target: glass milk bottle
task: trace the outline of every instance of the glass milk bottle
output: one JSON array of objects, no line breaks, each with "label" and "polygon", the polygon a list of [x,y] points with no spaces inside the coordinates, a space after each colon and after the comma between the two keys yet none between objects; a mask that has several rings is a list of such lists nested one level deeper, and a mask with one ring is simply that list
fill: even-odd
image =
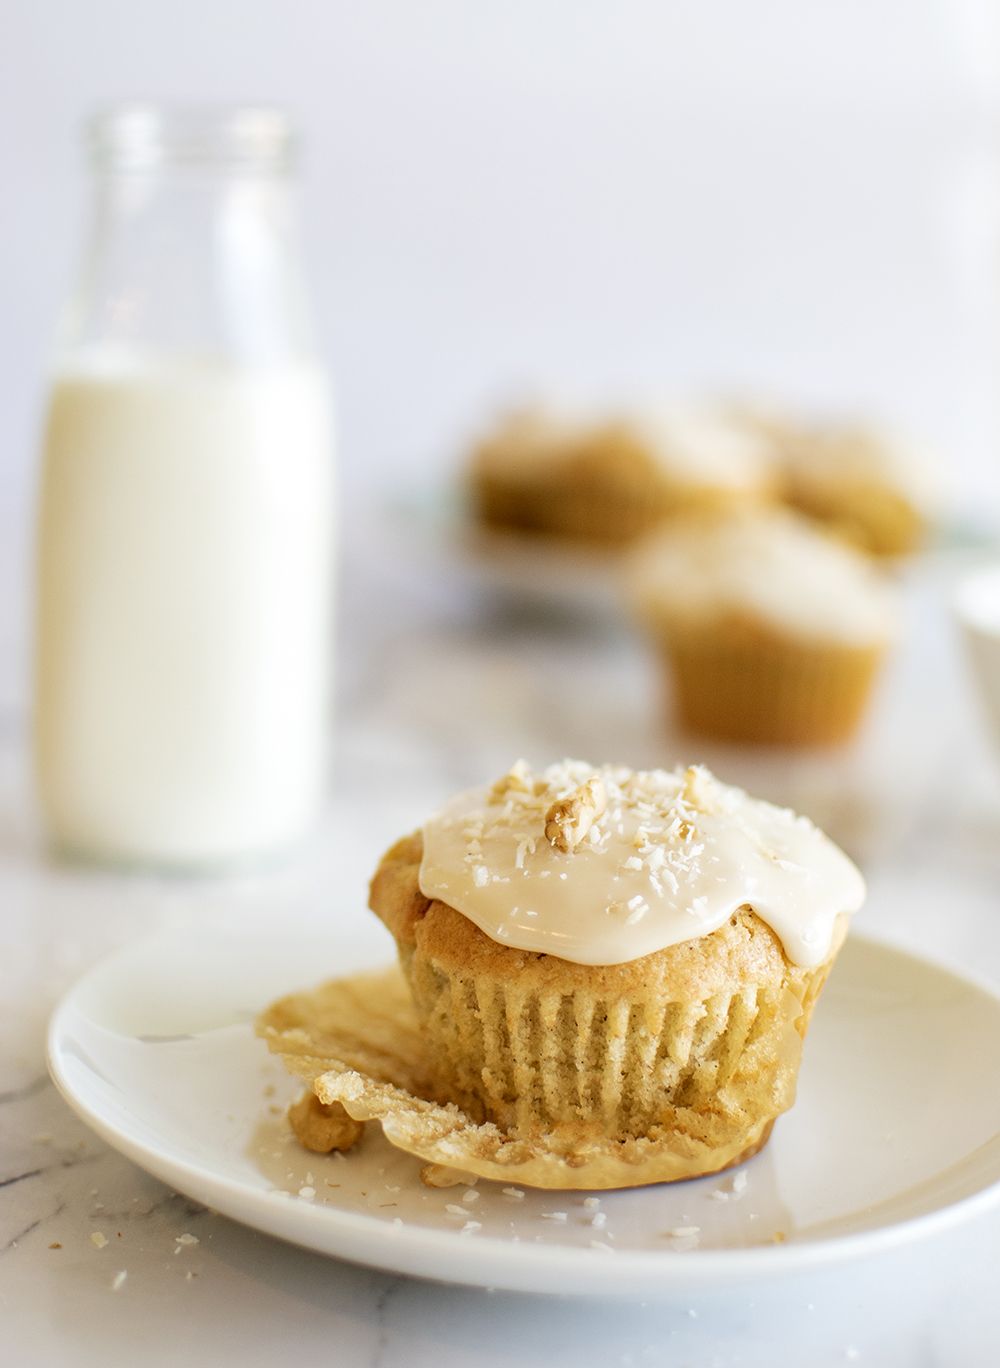
[{"label": "glass milk bottle", "polygon": [[309,330],[296,235],[290,130],[283,115],[266,109],[206,110],[133,106],[97,118],[92,125],[93,217],[80,276],[58,339],[45,434],[38,525],[34,740],[38,795],[55,845],[88,858],[153,866],[195,867],[237,861],[286,847],[310,826],[321,804],[326,769],[333,503],[330,399]]}]

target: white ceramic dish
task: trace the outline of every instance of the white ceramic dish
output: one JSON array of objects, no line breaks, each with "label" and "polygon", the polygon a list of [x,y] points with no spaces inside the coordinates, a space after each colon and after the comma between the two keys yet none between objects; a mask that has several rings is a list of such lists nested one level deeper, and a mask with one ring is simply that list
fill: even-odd
[{"label": "white ceramic dish", "polygon": [[[476,524],[457,486],[431,482],[399,491],[382,509],[396,540],[405,544],[413,570],[425,565],[440,574],[460,579],[484,592],[533,611],[616,622],[627,619],[628,612],[620,574],[622,551],[489,529]],[[937,526],[923,555],[949,556],[996,546],[994,529],[951,518]]]},{"label": "white ceramic dish", "polygon": [[[391,1148],[374,1127],[349,1157],[308,1155],[291,1140],[280,1113],[296,1089],[250,1031],[251,1018],[270,998],[298,985],[385,961],[387,944],[359,924],[344,931],[308,924],[263,927],[231,924],[169,930],[130,947],[92,971],[63,999],[50,1024],[49,1057],[52,1075],[69,1104],[108,1142],[165,1183],[239,1221],[310,1249],[382,1268],[452,1282],[538,1292],[650,1297],[691,1286],[751,1279],[870,1254],[940,1230],[982,1210],[1000,1196],[1000,1091],[983,1081],[1000,1077],[1000,1000],[990,991],[937,966],[857,937],[850,939],[813,1021],[795,1109],[779,1121],[769,1147],[743,1167],[734,1192],[733,1176],[602,1195],[596,1210],[583,1193],[507,1193],[492,1183],[435,1191],[421,1186],[417,1161]],[[948,1078],[947,1108],[933,1106],[929,1081]]]},{"label": "white ceramic dish", "polygon": [[1000,739],[1000,563],[970,573],[959,585],[955,598],[956,615],[962,627],[973,668],[977,676],[981,694]]}]

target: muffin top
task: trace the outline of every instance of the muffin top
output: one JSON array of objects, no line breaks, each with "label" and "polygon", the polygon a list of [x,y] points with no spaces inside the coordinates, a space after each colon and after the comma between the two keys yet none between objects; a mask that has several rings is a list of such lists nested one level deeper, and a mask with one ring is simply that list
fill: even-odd
[{"label": "muffin top", "polygon": [[653,620],[696,627],[722,619],[750,618],[774,628],[808,638],[860,646],[883,643],[893,632],[896,599],[884,577],[865,555],[820,530],[807,519],[782,508],[721,512],[669,525],[645,540],[634,552],[627,571],[629,587],[639,612]]},{"label": "muffin top", "polygon": [[475,467],[495,477],[524,478],[583,461],[589,466],[605,463],[614,471],[629,459],[640,462],[670,480],[695,486],[755,492],[771,481],[773,464],[767,442],[757,433],[714,410],[686,405],[670,405],[626,415],[576,415],[554,406],[535,405],[509,412],[476,448]]},{"label": "muffin top", "polygon": [[699,486],[748,491],[758,490],[770,483],[773,465],[768,443],[761,435],[729,419],[728,415],[706,407],[674,404],[639,412],[608,426],[626,440],[632,442],[669,477]]},{"label": "muffin top", "polygon": [[920,446],[884,429],[862,424],[832,424],[790,428],[781,446],[787,474],[794,484],[818,490],[863,492],[873,489],[891,490],[923,512],[929,512],[938,494],[931,454]]},{"label": "muffin top", "polygon": [[474,454],[474,468],[494,478],[529,478],[549,467],[554,467],[573,458],[587,439],[590,431],[587,424],[564,411],[540,404],[518,408],[503,415],[494,428],[479,442]]},{"label": "muffin top", "polygon": [[424,826],[419,882],[422,895],[455,908],[497,943],[594,966],[624,963],[718,930],[743,906],[751,909],[778,935],[789,961],[807,968],[829,956],[837,916],[856,911],[864,899],[864,883],[855,865],[810,821],[717,781],[705,768],[639,771],[567,760],[536,773],[522,760],[494,785],[458,794]]}]

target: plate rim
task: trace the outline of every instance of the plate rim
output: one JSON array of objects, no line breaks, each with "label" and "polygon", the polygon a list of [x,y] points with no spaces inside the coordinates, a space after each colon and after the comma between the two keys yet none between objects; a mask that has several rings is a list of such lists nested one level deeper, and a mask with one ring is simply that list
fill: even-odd
[{"label": "plate rim", "polygon": [[[475,1242],[458,1239],[458,1232],[412,1225],[393,1226],[371,1214],[300,1203],[275,1191],[261,1190],[193,1161],[150,1146],[121,1130],[74,1088],[62,1065],[63,1042],[73,1012],[87,1018],[77,1002],[116,962],[191,930],[176,923],[131,941],[96,962],[65,991],[51,1013],[46,1034],[46,1063],[54,1085],[71,1110],[113,1149],[150,1175],[244,1226],[317,1253],[394,1274],[471,1287],[494,1287],[543,1295],[602,1295],[631,1298],[670,1294],[682,1287],[753,1281],[876,1256],[916,1240],[929,1238],[983,1213],[1000,1202],[1000,1169],[993,1181],[955,1201],[863,1231],[735,1249],[655,1250],[617,1249],[605,1257],[592,1249],[510,1242],[496,1235],[478,1236]],[[1000,989],[983,977],[899,946],[891,940],[852,931],[851,940],[860,947],[889,953],[946,976],[992,1000],[1000,1009]],[[317,1234],[332,1229],[345,1236],[337,1250]],[[311,1225],[318,1232],[313,1240],[305,1238]]]}]

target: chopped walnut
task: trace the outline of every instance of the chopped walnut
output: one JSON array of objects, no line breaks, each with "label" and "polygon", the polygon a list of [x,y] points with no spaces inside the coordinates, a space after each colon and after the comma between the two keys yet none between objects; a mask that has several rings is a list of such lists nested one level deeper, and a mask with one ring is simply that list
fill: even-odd
[{"label": "chopped walnut", "polygon": [[306,1092],[288,1109],[288,1118],[296,1138],[306,1149],[318,1153],[328,1153],[334,1150],[346,1151],[355,1145],[363,1133],[364,1124],[351,1118],[340,1103],[323,1104],[312,1092]]},{"label": "chopped walnut", "polygon": [[519,758],[511,767],[508,772],[493,784],[490,796],[494,799],[500,799],[510,792],[533,793],[535,787],[527,761]]},{"label": "chopped walnut", "polygon": [[682,800],[697,811],[706,814],[712,812],[715,806],[715,795],[713,791],[713,778],[705,766],[693,765],[685,770],[681,792]]},{"label": "chopped walnut", "polygon": [[568,796],[553,803],[545,814],[545,837],[554,848],[571,853],[585,839],[594,822],[606,811],[607,799],[605,790],[600,778],[592,777],[582,784]]}]

